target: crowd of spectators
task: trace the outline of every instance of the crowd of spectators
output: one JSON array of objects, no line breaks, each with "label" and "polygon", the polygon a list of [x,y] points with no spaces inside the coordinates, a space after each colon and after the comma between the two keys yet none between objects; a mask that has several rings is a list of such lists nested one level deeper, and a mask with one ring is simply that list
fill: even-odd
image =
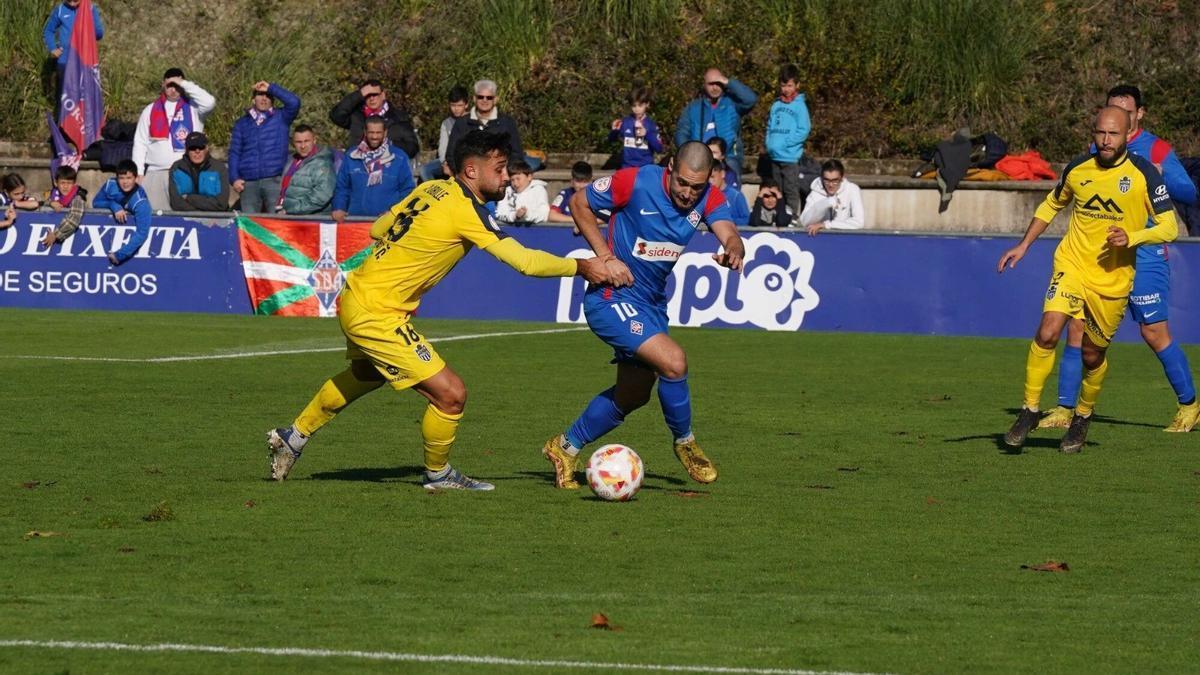
[{"label": "crowd of spectators", "polygon": [[[447,93],[448,115],[440,122],[436,158],[418,165],[419,139],[409,112],[393,101],[379,79],[367,79],[330,109],[329,120],[347,131],[343,141],[321,146],[312,126],[295,124],[302,107],[301,97],[278,82],[260,81],[251,88],[249,105],[233,125],[226,163],[213,156],[203,126],[218,104],[209,92],[175,66],[163,73],[160,95],[142,109],[132,141],[132,172],[125,170],[98,192],[95,204],[133,203],[120,211],[138,215],[143,197],[149,213],[161,210],[305,215],[326,214],[339,223],[352,216],[376,216],[403,198],[418,182],[449,177],[455,144],[473,128],[507,133],[512,141],[509,162],[511,184],[504,199],[494,205],[497,220],[507,223],[571,222],[570,197],[593,178],[592,166],[582,161],[572,166],[571,185],[550,201],[546,183],[533,175],[543,166],[540,158],[526,154],[516,119],[501,110],[497,82],[480,78],[470,89],[456,85]],[[676,147],[690,141],[702,141],[711,147],[716,162],[709,182],[727,196],[739,225],[780,227],[805,226],[813,234],[821,229],[862,227],[864,222],[859,188],[844,178],[844,168],[835,160],[818,176],[804,150],[812,125],[796,65],[782,66],[764,138],[769,165],[752,209],[740,191],[746,155],[741,120],[757,105],[759,97],[749,86],[714,67],[706,69],[696,97],[684,106],[671,137]],[[619,167],[639,167],[659,161],[671,150],[658,124],[651,118],[652,92],[636,82],[627,96],[628,114],[612,120],[608,140],[619,145]],[[79,0],[57,2],[44,28],[43,43],[62,74]],[[26,197],[20,176],[3,176],[0,228],[13,224],[17,210],[42,206]],[[77,194],[59,189],[58,178],[48,208],[65,208]],[[100,9],[92,5],[97,40],[104,35]],[[133,175],[137,190],[126,190],[121,178]]]}]

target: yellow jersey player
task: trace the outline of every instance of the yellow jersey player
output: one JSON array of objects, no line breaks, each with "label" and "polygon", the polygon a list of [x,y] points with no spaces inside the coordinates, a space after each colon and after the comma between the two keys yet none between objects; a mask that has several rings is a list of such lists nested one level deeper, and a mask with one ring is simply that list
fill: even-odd
[{"label": "yellow jersey player", "polygon": [[424,486],[428,489],[492,490],[491,484],[469,478],[451,467],[448,460],[467,397],[465,384],[410,321],[423,295],[444,278],[472,247],[478,247],[528,276],[561,277],[580,275],[592,283],[610,282],[605,267],[594,258],[577,260],[525,248],[505,235],[483,204],[503,197],[509,182],[507,167],[510,141],[507,135],[473,130],[456,146],[453,160],[457,175],[451,179],[423,183],[372,224],[373,249],[360,267],[347,276],[340,298],[339,322],[346,338],[349,367],[325,382],[291,426],[270,430],[268,436],[272,479],[284,480],[311,436],[355,400],[387,383],[395,390],[414,389],[430,401],[421,423],[425,471]]},{"label": "yellow jersey player", "polygon": [[1057,185],[1039,207],[1020,243],[1004,253],[998,264],[998,272],[1013,268],[1057,213],[1070,203],[1072,210],[1066,233],[1055,252],[1053,272],[1045,296],[1041,321],[1027,357],[1023,408],[1004,438],[1006,445],[1019,450],[1039,420],[1038,409],[1044,384],[1053,367],[1057,342],[1069,318],[1084,320],[1082,355],[1085,371],[1076,409],[1059,449],[1064,453],[1078,453],[1086,440],[1089,423],[1108,366],[1104,355],[1125,311],[1134,276],[1136,246],[1174,241],[1179,230],[1168,191],[1157,169],[1147,160],[1127,152],[1128,113],[1111,105],[1098,112],[1093,125],[1094,153],[1078,157],[1067,165]]}]

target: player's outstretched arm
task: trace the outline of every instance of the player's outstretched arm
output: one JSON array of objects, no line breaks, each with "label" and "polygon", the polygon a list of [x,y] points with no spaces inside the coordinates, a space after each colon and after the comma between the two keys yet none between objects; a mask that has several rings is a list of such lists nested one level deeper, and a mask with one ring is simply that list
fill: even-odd
[{"label": "player's outstretched arm", "polygon": [[997,269],[998,273],[1002,273],[1007,269],[1012,269],[1025,255],[1029,247],[1047,228],[1050,223],[1035,216],[1028,227],[1025,234],[1019,243],[1005,252],[1000,259]]},{"label": "player's outstretched arm", "polygon": [[726,220],[720,220],[712,223],[709,227],[721,243],[723,251],[712,256],[716,263],[739,272],[742,270],[745,254],[744,244],[733,222]]},{"label": "player's outstretched arm", "polygon": [[614,286],[630,286],[634,283],[632,274],[626,265],[616,258],[599,229],[599,222],[587,199],[586,190],[579,190],[572,197],[570,204],[571,216],[577,228],[596,254],[598,259],[606,266],[608,281],[602,282]]},{"label": "player's outstretched arm", "polygon": [[522,274],[537,277],[566,277],[578,275],[593,283],[602,284],[608,281],[607,271],[598,258],[576,259],[557,256],[541,250],[526,248],[513,238],[503,238],[482,249]]}]

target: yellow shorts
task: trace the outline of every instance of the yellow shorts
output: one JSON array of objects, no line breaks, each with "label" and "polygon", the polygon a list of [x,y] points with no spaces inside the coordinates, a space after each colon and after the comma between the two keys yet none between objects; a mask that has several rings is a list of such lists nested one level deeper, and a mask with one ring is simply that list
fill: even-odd
[{"label": "yellow shorts", "polygon": [[1127,294],[1118,298],[1101,295],[1089,289],[1083,284],[1081,275],[1073,269],[1055,267],[1045,297],[1043,312],[1059,312],[1084,321],[1085,333],[1096,346],[1107,347],[1116,331],[1125,312],[1128,299]]},{"label": "yellow shorts", "polygon": [[406,317],[382,317],[360,312],[340,314],[342,328],[347,340],[346,358],[350,360],[367,359],[387,380],[394,389],[400,390],[408,388],[433,376],[447,365],[433,347],[415,329]]}]

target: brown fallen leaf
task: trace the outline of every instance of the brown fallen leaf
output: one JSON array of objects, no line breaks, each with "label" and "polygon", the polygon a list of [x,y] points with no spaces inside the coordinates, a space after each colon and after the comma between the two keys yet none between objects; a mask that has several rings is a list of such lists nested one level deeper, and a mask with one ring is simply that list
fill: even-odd
[{"label": "brown fallen leaf", "polygon": [[64,535],[60,532],[50,531],[41,531],[33,530],[26,533],[23,537],[24,540],[28,540],[36,538],[58,537]]},{"label": "brown fallen leaf", "polygon": [[22,487],[26,489],[31,489],[35,488],[40,485],[40,481],[29,481],[21,484]]},{"label": "brown fallen leaf", "polygon": [[926,496],[925,503],[929,505],[939,505],[943,503],[941,501],[931,496]]},{"label": "brown fallen leaf", "polygon": [[1021,565],[1020,569],[1025,569],[1033,571],[1052,572],[1066,572],[1071,570],[1068,563],[1064,561],[1060,562],[1058,561],[1050,560],[1045,563],[1036,565]]},{"label": "brown fallen leaf", "polygon": [[135,551],[136,549],[132,547],[119,547],[117,552],[127,553],[131,553]]},{"label": "brown fallen leaf", "polygon": [[819,484],[812,484],[804,486],[809,489],[822,490],[831,490],[836,489],[832,486]]},{"label": "brown fallen leaf", "polygon": [[623,631],[622,627],[612,624],[604,613],[594,613],[589,628],[612,631]]},{"label": "brown fallen leaf", "polygon": [[681,490],[670,493],[675,496],[683,498],[706,498],[711,497],[709,493],[698,492],[686,490]]},{"label": "brown fallen leaf", "polygon": [[249,508],[253,508],[256,506],[256,502],[253,500],[248,500],[244,503],[244,507]]}]

